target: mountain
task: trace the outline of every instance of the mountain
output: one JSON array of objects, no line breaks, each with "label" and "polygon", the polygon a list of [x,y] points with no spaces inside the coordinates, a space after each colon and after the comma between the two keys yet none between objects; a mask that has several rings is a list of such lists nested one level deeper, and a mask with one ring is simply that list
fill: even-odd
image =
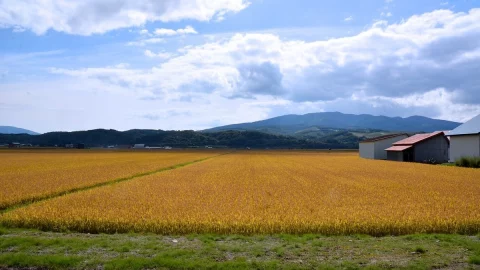
[{"label": "mountain", "polygon": [[413,116],[405,118],[398,117],[376,116],[365,114],[358,115],[350,114],[345,114],[338,112],[323,112],[319,113],[311,113],[303,115],[286,115],[249,123],[245,123],[222,126],[204,130],[208,132],[214,131],[235,130],[252,130],[265,132],[275,134],[294,135],[299,133],[303,133],[314,130],[318,133],[324,133],[327,135],[343,130],[364,130],[379,131],[377,130],[390,131],[419,132],[431,132],[441,130],[452,130],[462,123],[433,119],[420,116]]},{"label": "mountain", "polygon": [[215,147],[243,148],[247,147],[256,148],[295,148],[318,149],[334,148],[338,149],[353,148],[358,148],[358,143],[346,143],[333,140],[326,142],[318,140],[309,140],[288,136],[269,134],[256,131],[226,131],[205,133],[190,130],[178,131],[148,130],[134,130],[122,131],[99,129],[93,130],[69,132],[51,132],[39,135],[17,134],[0,134],[0,144],[3,145],[12,142],[18,142],[22,144],[29,144],[41,146],[64,146],[67,144],[84,144],[88,147],[104,147],[110,145],[122,145],[145,144],[148,146],[167,146],[183,148],[212,146]]},{"label": "mountain", "polygon": [[167,146],[183,148],[212,146],[217,147],[243,148],[247,147],[256,148],[291,148],[322,149],[328,148],[343,149],[349,149],[358,148],[358,142],[366,138],[388,134],[397,131],[410,132],[428,132],[438,130],[451,130],[461,124],[459,123],[416,116],[406,118],[381,116],[344,114],[336,112],[329,113],[314,113],[303,115],[287,115],[250,123],[237,124],[219,127],[203,131],[196,131],[190,130],[176,131],[134,129],[126,131],[99,129],[83,131],[65,132],[50,132],[39,135],[19,134],[0,134],[0,144],[5,144],[13,142],[43,146],[63,146],[67,144],[84,144],[88,147],[104,147],[110,145],[122,145],[145,144],[149,146]]},{"label": "mountain", "polygon": [[0,134],[23,134],[38,135],[39,133],[29,130],[21,128],[19,128],[11,126],[0,126]]}]

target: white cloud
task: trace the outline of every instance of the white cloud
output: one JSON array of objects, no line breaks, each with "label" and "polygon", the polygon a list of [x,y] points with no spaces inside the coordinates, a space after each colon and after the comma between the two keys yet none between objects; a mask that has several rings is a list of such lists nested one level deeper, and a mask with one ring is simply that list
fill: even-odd
[{"label": "white cloud", "polygon": [[[266,34],[238,34],[226,40],[183,48],[182,55],[171,58],[166,62],[149,70],[132,70],[128,69],[113,71],[108,68],[103,68],[65,72],[67,74],[78,72],[88,77],[109,77],[112,82],[121,81],[135,85],[144,84],[146,91],[156,95],[167,96],[173,98],[185,93],[199,92],[212,93],[231,98],[253,98],[261,96],[268,96],[300,102],[330,101],[347,98],[360,93],[371,97],[400,98],[411,95],[424,93],[440,88],[449,93],[456,93],[447,97],[454,104],[480,104],[480,97],[472,98],[480,83],[478,76],[473,73],[480,68],[480,9],[473,9],[468,13],[454,13],[445,9],[412,17],[402,23],[390,24],[383,21],[377,23],[371,28],[355,36],[312,42],[290,40],[286,42],[276,35]],[[365,102],[374,102],[366,98]]]},{"label": "white cloud", "polygon": [[[51,73],[70,76],[69,83],[84,89],[89,89],[90,85],[100,85],[96,89],[104,95],[128,95],[133,105],[135,122],[141,116],[152,116],[148,122],[157,121],[171,127],[194,128],[257,120],[270,116],[288,113],[305,113],[319,111],[339,111],[351,113],[367,113],[394,116],[407,116],[415,114],[458,121],[465,120],[480,112],[479,78],[477,72],[480,68],[480,9],[473,9],[466,13],[440,10],[411,17],[399,23],[377,22],[370,28],[354,36],[317,41],[285,40],[278,35],[257,33],[239,34],[195,46],[186,46],[166,60],[160,59],[157,65],[149,68],[135,68],[125,65],[77,69],[51,68]],[[181,115],[175,116],[175,121],[163,117],[168,110],[188,108],[188,112],[195,116],[196,121],[184,120]],[[145,55],[154,57],[162,53],[145,50]],[[0,99],[13,102],[10,94],[4,94]],[[50,85],[44,89],[60,89]],[[213,119],[209,123],[199,119]],[[141,127],[145,122],[141,122],[136,127]],[[18,103],[26,99],[19,97]]]},{"label": "white cloud", "polygon": [[[68,131],[101,128],[112,128],[120,130],[125,130],[133,128],[149,128],[169,130],[192,129],[203,129],[218,125],[248,121],[254,121],[268,116],[268,108],[249,103],[240,99],[228,99],[213,95],[206,95],[192,98],[194,103],[161,99],[149,100],[138,99],[138,93],[103,81],[92,79],[83,79],[81,83],[76,83],[70,78],[50,81],[22,82],[11,84],[2,84],[0,88],[0,120],[1,124],[24,127],[40,132],[46,132],[56,130]],[[58,92],[58,87],[69,85]],[[88,119],[88,121],[75,121],[75,119]],[[26,93],[30,89],[36,89],[30,93]]]},{"label": "white cloud", "polygon": [[171,53],[163,52],[155,53],[150,50],[145,50],[144,52],[145,56],[152,58],[156,58],[165,59],[171,58],[173,55]]},{"label": "white cloud", "polygon": [[26,30],[26,29],[20,26],[16,25],[17,26],[14,26],[12,31],[15,33],[19,33],[27,31]]},{"label": "white cloud", "polygon": [[183,29],[177,29],[177,30],[162,28],[155,29],[154,34],[160,36],[172,36],[176,35],[193,34],[197,34],[197,31],[191,26],[187,26]]},{"label": "white cloud", "polygon": [[164,43],[165,41],[164,39],[160,38],[148,38],[146,39],[141,39],[136,41],[132,41],[127,43],[127,46],[144,46],[149,44],[153,44]]},{"label": "white cloud", "polygon": [[440,5],[444,6],[449,4],[449,2],[441,2]]},{"label": "white cloud", "polygon": [[381,12],[380,16],[381,15],[383,17],[391,17],[393,14],[390,12]]},{"label": "white cloud", "polygon": [[179,21],[185,19],[203,21],[217,20],[232,12],[238,12],[246,8],[250,4],[245,0],[190,0],[186,1],[172,0],[153,1],[101,0],[69,1],[65,0],[49,1],[9,0],[2,0],[0,4],[0,26],[21,29],[29,29],[40,36],[50,29],[71,34],[82,35],[101,34],[116,29],[141,26],[148,22],[160,21],[165,22]]},{"label": "white cloud", "polygon": [[352,21],[353,19],[353,17],[351,16],[347,16],[349,17],[344,18],[344,21],[349,22],[347,21]]}]

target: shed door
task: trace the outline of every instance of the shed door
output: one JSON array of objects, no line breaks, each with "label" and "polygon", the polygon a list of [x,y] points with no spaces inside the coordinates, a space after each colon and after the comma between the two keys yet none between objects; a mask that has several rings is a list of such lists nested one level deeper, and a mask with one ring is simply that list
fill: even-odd
[{"label": "shed door", "polygon": [[414,161],[414,154],[413,149],[414,151],[413,147],[410,148],[403,151],[403,160],[406,161],[410,161],[408,162]]}]

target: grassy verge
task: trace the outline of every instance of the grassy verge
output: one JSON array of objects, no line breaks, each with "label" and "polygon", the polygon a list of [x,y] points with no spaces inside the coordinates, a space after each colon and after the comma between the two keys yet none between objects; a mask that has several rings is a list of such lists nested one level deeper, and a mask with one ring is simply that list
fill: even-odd
[{"label": "grassy verge", "polygon": [[476,168],[480,168],[480,157],[462,157],[455,162],[455,165],[461,167]]},{"label": "grassy verge", "polygon": [[228,269],[298,269],[356,269],[365,267],[371,269],[429,269],[433,268],[470,269],[478,269],[480,262],[480,236],[444,235],[412,235],[393,237],[347,236],[336,236],[330,237],[319,235],[261,235],[255,236],[213,235],[164,236],[149,234],[116,234],[112,235],[96,234],[64,233],[43,232],[35,230],[28,230],[0,228],[0,267],[39,269],[43,268],[56,269],[90,269],[94,268],[115,269],[152,269],[156,268],[187,269],[223,268]]}]

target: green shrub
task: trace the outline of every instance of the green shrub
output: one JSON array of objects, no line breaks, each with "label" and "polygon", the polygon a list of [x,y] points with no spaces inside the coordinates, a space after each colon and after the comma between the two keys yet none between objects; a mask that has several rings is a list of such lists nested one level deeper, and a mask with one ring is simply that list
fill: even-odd
[{"label": "green shrub", "polygon": [[480,157],[462,157],[455,162],[456,166],[474,168],[480,168]]},{"label": "green shrub", "polygon": [[469,263],[477,265],[480,265],[480,256],[471,256],[469,259]]},{"label": "green shrub", "polygon": [[414,251],[414,252],[419,253],[421,254],[426,253],[427,250],[425,248],[421,247],[416,247]]}]

